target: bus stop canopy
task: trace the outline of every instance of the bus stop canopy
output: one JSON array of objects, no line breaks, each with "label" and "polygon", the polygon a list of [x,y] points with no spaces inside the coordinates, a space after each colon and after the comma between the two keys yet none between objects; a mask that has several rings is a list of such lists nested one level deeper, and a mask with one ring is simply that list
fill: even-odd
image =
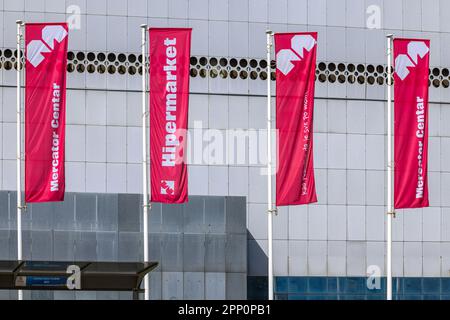
[{"label": "bus stop canopy", "polygon": [[0,290],[70,290],[67,284],[67,280],[74,273],[67,270],[79,269],[81,287],[76,290],[97,291],[132,291],[136,294],[143,291],[140,286],[144,276],[153,270],[158,266],[158,262],[91,262],[83,261],[65,262],[43,261],[0,261]]}]

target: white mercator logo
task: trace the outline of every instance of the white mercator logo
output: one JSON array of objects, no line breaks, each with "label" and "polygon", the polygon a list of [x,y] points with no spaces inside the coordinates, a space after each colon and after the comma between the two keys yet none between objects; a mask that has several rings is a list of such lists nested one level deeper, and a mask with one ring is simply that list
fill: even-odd
[{"label": "white mercator logo", "polygon": [[33,40],[28,43],[27,48],[27,52],[26,57],[29,62],[36,68],[45,58],[42,53],[47,53],[54,49],[54,42],[55,40],[59,43],[65,39],[68,34],[64,27],[57,25],[51,25],[43,28],[42,31],[42,40]]},{"label": "white mercator logo", "polygon": [[316,44],[316,40],[310,35],[294,35],[291,40],[291,49],[282,49],[277,53],[276,58],[277,69],[285,75],[287,75],[294,67],[293,61],[300,61],[304,56],[304,50],[309,52]]},{"label": "white mercator logo", "polygon": [[407,54],[399,54],[395,59],[395,72],[402,81],[410,74],[409,68],[417,65],[418,61],[418,57],[423,58],[429,52],[429,48],[424,42],[420,41],[410,41],[407,46]]},{"label": "white mercator logo", "polygon": [[173,181],[165,180],[161,180],[161,187],[160,191],[161,195],[174,195],[175,189],[175,182]]}]

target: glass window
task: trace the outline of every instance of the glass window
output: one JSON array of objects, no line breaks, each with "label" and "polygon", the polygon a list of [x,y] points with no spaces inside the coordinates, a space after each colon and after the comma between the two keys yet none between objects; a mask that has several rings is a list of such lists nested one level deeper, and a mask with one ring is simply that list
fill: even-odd
[{"label": "glass window", "polygon": [[290,277],[289,280],[288,287],[289,293],[306,293],[307,291],[307,277]]},{"label": "glass window", "polygon": [[275,292],[280,293],[287,293],[288,291],[288,277],[276,277],[275,282]]},{"label": "glass window", "polygon": [[324,293],[328,292],[327,287],[327,278],[325,277],[309,277],[308,282],[308,292],[313,293]]},{"label": "glass window", "polygon": [[418,294],[422,293],[422,278],[405,278],[403,279],[404,285],[404,293],[407,294]]},{"label": "glass window", "polygon": [[426,277],[424,278],[423,279],[423,293],[426,294],[440,294],[441,290],[441,282],[439,278],[430,278]]}]

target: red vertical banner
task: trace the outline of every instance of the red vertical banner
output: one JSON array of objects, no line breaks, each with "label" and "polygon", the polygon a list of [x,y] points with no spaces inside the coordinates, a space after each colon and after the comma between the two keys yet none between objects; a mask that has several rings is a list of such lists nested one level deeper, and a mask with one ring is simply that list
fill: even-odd
[{"label": "red vertical banner", "polygon": [[395,208],[417,208],[429,206],[427,177],[428,139],[428,94],[430,41],[418,39],[394,39],[394,46],[394,124],[394,204]]},{"label": "red vertical banner", "polygon": [[188,201],[188,177],[186,159],[187,135],[186,135],[188,119],[190,53],[191,41],[191,28],[149,28],[150,47],[149,51],[150,55],[150,141],[151,201],[165,203],[183,203]]},{"label": "red vertical banner", "polygon": [[276,126],[278,133],[278,160],[276,182],[276,206],[307,204],[317,202],[313,162],[313,122],[317,36],[317,32],[309,33],[287,33],[275,34],[276,74]]},{"label": "red vertical banner", "polygon": [[65,189],[65,132],[66,100],[66,76],[68,37],[68,28],[66,23],[34,23],[25,25],[25,51],[26,59],[25,68],[26,72],[25,89],[25,202],[44,202],[63,201]]}]

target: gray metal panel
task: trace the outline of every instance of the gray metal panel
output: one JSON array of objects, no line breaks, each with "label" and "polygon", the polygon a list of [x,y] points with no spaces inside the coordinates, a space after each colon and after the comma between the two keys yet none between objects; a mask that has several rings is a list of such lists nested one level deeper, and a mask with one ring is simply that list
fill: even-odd
[{"label": "gray metal panel", "polygon": [[54,224],[54,206],[50,203],[35,203],[31,205],[23,215],[28,217],[32,219],[33,228],[44,230],[48,230],[53,228]]},{"label": "gray metal panel", "polygon": [[205,197],[205,218],[206,232],[211,233],[225,233],[226,229],[225,208],[225,201],[224,197]]},{"label": "gray metal panel", "polygon": [[11,256],[10,247],[10,235],[12,232],[8,230],[0,230],[0,259],[3,260],[8,260],[14,258]]},{"label": "gray metal panel", "polygon": [[161,244],[162,234],[157,233],[155,234],[150,233],[152,234],[149,234],[149,259],[152,261],[161,261]]},{"label": "gray metal panel", "polygon": [[31,238],[32,252],[31,252],[33,260],[37,260],[52,261],[53,259],[53,249],[50,244],[54,243],[53,240],[53,231],[31,231]]},{"label": "gray metal panel", "polygon": [[178,204],[165,204],[162,209],[162,232],[182,232],[184,223],[183,218],[183,206]]},{"label": "gray metal panel", "polygon": [[226,273],[226,300],[247,300],[247,273],[246,272],[242,273]]},{"label": "gray metal panel", "polygon": [[78,233],[71,231],[54,231],[53,254],[55,260],[66,261],[70,261],[75,260],[75,241]]},{"label": "gray metal panel", "polygon": [[75,195],[76,207],[75,213],[76,215],[76,220],[77,230],[81,230],[86,231],[90,230],[94,231],[97,227],[97,198],[95,194],[81,193]]},{"label": "gray metal panel", "polygon": [[118,194],[118,224],[120,232],[140,232],[140,218],[142,215],[142,201],[140,195],[128,194]]},{"label": "gray metal panel", "polygon": [[9,193],[4,191],[3,191],[1,192],[0,193],[0,229],[9,229],[10,225],[10,221],[9,200]]},{"label": "gray metal panel", "polygon": [[205,272],[225,272],[226,268],[225,261],[225,250],[227,237],[226,235],[206,234],[205,241]]},{"label": "gray metal panel", "polygon": [[142,248],[142,237],[140,233],[120,232],[119,235],[118,258],[119,261],[140,261],[143,259]]},{"label": "gray metal panel", "polygon": [[[162,299],[162,274],[160,271],[156,271],[151,273],[150,274],[150,299],[153,300],[158,300]],[[161,268],[159,267],[158,266],[158,270]]]},{"label": "gray metal panel", "polygon": [[95,232],[77,232],[75,240],[75,260],[95,261],[97,258],[97,241]]},{"label": "gray metal panel", "polygon": [[54,226],[55,230],[76,230],[77,226],[76,227],[75,204],[75,194],[71,193],[66,193],[64,202],[57,202],[53,203],[54,209]]},{"label": "gray metal panel", "polygon": [[65,291],[55,291],[54,294],[54,300],[75,300],[75,292]]},{"label": "gray metal panel", "polygon": [[[31,235],[31,231],[29,230],[23,230],[22,233],[22,242],[23,250],[22,254],[24,260],[30,260],[32,257],[32,248]],[[13,252],[12,257],[16,258],[17,256],[17,232],[13,232],[12,235],[10,245],[12,250],[11,251]]]},{"label": "gray metal panel", "polygon": [[75,299],[78,300],[95,300],[97,299],[97,295],[96,292],[92,291],[78,291],[76,292],[75,293]]},{"label": "gray metal panel", "polygon": [[181,272],[183,269],[183,234],[163,234],[161,240],[161,270],[164,272]]},{"label": "gray metal panel", "polygon": [[246,211],[246,197],[226,197],[226,232],[229,233],[247,234],[246,221],[246,214],[244,214]]},{"label": "gray metal panel", "polygon": [[183,239],[183,272],[204,272],[205,268],[205,234],[184,234]]},{"label": "gray metal panel", "polygon": [[242,234],[227,234],[226,251],[226,272],[246,272],[247,266],[247,248],[246,244],[247,240],[247,236]]},{"label": "gray metal panel", "polygon": [[[0,230],[0,242],[2,246],[2,249],[0,249],[1,255],[5,257],[1,259],[17,259],[17,234],[16,230]],[[31,233],[27,230],[22,230],[23,259],[31,259]],[[6,257],[7,256],[8,254],[9,258]]]},{"label": "gray metal panel", "polygon": [[183,299],[183,272],[162,272],[162,300],[178,300]]},{"label": "gray metal panel", "polygon": [[97,232],[96,236],[97,246],[97,261],[118,261],[118,236],[117,232]]},{"label": "gray metal panel", "polygon": [[52,291],[32,291],[31,294],[31,299],[34,300],[54,300],[54,292]]},{"label": "gray metal panel", "polygon": [[189,201],[184,207],[184,224],[183,229],[184,233],[203,233],[205,228],[204,211],[204,199],[200,197],[190,197]]},{"label": "gray metal panel", "polygon": [[133,298],[133,293],[129,292],[120,292],[119,295],[119,300],[132,300]]},{"label": "gray metal panel", "polygon": [[75,260],[75,241],[77,237],[77,233],[72,231],[55,231],[53,234],[53,253],[54,259],[58,260],[67,261]]},{"label": "gray metal panel", "polygon": [[205,274],[202,272],[184,272],[184,282],[183,291],[184,289],[183,299],[190,300],[203,300],[205,296]]},{"label": "gray metal panel", "polygon": [[97,231],[116,231],[118,227],[118,201],[119,196],[116,194],[99,194],[97,197]]},{"label": "gray metal panel", "polygon": [[205,273],[205,300],[224,300],[226,297],[226,273]]},{"label": "gray metal panel", "polygon": [[162,226],[162,205],[159,203],[152,203],[151,208],[149,212],[149,224],[148,228],[149,232],[153,233],[157,233],[161,232]]},{"label": "gray metal panel", "polygon": [[12,292],[9,290],[0,290],[0,300],[11,300],[10,293]]},{"label": "gray metal panel", "polygon": [[99,300],[119,300],[120,292],[114,291],[110,292],[102,291],[97,291],[96,294],[96,299]]}]

